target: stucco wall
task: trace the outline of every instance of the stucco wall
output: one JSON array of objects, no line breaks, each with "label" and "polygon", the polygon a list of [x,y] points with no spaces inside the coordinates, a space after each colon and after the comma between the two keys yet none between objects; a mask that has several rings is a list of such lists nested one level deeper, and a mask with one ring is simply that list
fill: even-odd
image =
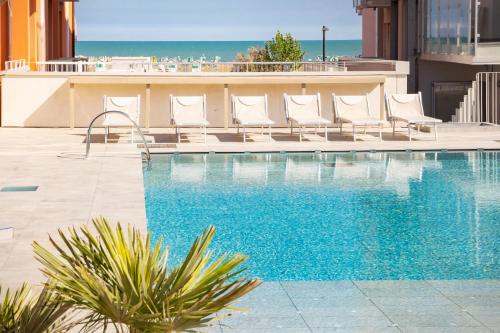
[{"label": "stucco wall", "polygon": [[[9,75],[5,76],[2,83],[2,126],[19,127],[68,127],[70,122],[70,86],[69,77],[33,76],[25,74],[21,76]],[[328,119],[333,119],[332,102],[331,93],[351,95],[368,93],[374,114],[380,114],[381,98],[380,83],[325,83],[321,81],[304,84],[298,83],[274,83],[263,78],[261,83],[240,83],[228,84],[228,95],[268,95],[270,117],[276,122],[276,126],[286,126],[283,98],[283,93],[294,94],[312,94],[321,93],[323,113]],[[169,95],[207,95],[207,114],[211,127],[224,127],[225,109],[229,110],[228,120],[231,127],[230,105],[224,97],[224,84],[214,83],[207,79],[207,84],[197,84],[183,83],[155,84],[150,84],[150,127],[169,127],[170,112],[169,107]],[[130,83],[124,78],[123,83],[103,84],[74,84],[74,95],[75,127],[86,127],[94,116],[102,111],[102,96],[126,96],[141,95],[141,125],[145,126],[146,98],[146,85]],[[406,74],[399,74],[385,77],[385,92],[406,93]]]}]

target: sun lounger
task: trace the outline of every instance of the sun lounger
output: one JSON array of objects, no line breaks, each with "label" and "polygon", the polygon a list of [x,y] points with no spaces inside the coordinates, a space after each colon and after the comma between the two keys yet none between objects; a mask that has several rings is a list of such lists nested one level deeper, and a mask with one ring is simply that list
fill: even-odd
[{"label": "sun lounger", "polygon": [[317,95],[290,95],[284,94],[286,118],[291,127],[291,135],[293,135],[293,129],[294,123],[299,129],[299,139],[302,143],[302,128],[304,127],[313,126],[317,128],[324,125],[325,141],[328,141],[327,130],[327,126],[332,122],[322,117],[321,110],[321,100],[319,92]]},{"label": "sun lounger", "polygon": [[380,140],[382,140],[382,129],[384,121],[372,115],[370,107],[368,95],[354,96],[337,96],[332,93],[334,110],[336,120],[340,125],[340,134],[342,135],[343,122],[352,124],[352,128],[353,140],[356,141],[356,127],[359,126],[363,127],[366,134],[366,128],[375,126],[378,127]]},{"label": "sun lounger", "polygon": [[430,117],[424,115],[424,109],[423,109],[421,93],[416,94],[400,94],[386,95],[386,107],[388,111],[389,119],[391,121],[393,128],[393,135],[395,135],[396,122],[400,121],[401,122],[407,123],[409,140],[412,141],[411,127],[412,125],[416,126],[419,134],[421,125],[427,125],[434,126],[435,140],[438,140],[437,124],[442,122],[442,120]]},{"label": "sun lounger", "polygon": [[240,126],[243,127],[243,141],[246,142],[246,127],[261,127],[262,131],[265,125],[269,130],[269,141],[271,141],[271,127],[275,122],[269,119],[268,112],[267,95],[261,96],[236,96],[232,95],[232,109],[233,123],[238,127],[238,135]]},{"label": "sun lounger", "polygon": [[175,127],[179,144],[181,141],[181,128],[189,128],[198,127],[204,129],[204,141],[206,144],[206,128],[209,124],[207,120],[206,109],[206,96],[174,96],[170,95],[171,125]]},{"label": "sun lounger", "polygon": [[[105,95],[103,98],[103,111],[120,111],[126,113],[135,123],[139,124],[140,110],[140,95],[129,97],[110,97]],[[104,115],[103,125],[105,129],[105,144],[108,140],[110,127],[131,127],[131,143],[134,143],[134,127],[128,119],[119,114],[113,113]]]}]

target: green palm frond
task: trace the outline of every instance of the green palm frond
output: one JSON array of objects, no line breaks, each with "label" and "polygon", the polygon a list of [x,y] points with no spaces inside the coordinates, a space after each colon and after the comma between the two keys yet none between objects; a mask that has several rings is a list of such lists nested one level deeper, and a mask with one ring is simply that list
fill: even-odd
[{"label": "green palm frond", "polygon": [[0,286],[0,294],[4,296],[0,301],[0,332],[21,333],[44,333],[67,332],[72,326],[71,321],[65,316],[69,309],[69,306],[63,303],[60,297],[51,290],[47,285],[38,293],[32,290],[27,284],[23,284],[20,288],[13,292],[7,289],[3,295]]},{"label": "green palm frond", "polygon": [[34,246],[36,257],[44,266],[43,272],[54,281],[52,288],[63,296],[66,302],[79,309],[85,310],[89,313],[82,322],[87,330],[111,326],[120,331],[126,328],[133,332],[155,332],[188,331],[207,326],[215,319],[218,312],[229,307],[239,298],[258,286],[261,281],[240,276],[245,270],[239,267],[248,259],[244,255],[223,256],[215,259],[208,248],[213,238],[215,230],[212,226],[196,239],[182,264],[172,269],[167,265],[168,254],[162,250],[162,240],[152,246],[149,234],[143,239],[139,231],[129,226],[125,232],[119,223],[113,227],[103,218],[93,220],[95,235],[87,226],[79,229],[71,228],[67,232],[59,231],[60,242],[50,239],[58,254],[54,255],[35,241]]}]

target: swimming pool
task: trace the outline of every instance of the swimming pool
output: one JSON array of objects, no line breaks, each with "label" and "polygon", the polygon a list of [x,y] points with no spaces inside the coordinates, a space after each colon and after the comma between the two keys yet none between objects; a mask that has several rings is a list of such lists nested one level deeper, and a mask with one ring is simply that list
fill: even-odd
[{"label": "swimming pool", "polygon": [[210,224],[216,225],[217,232],[212,248],[217,252],[241,252],[250,256],[248,263],[249,273],[269,281],[332,280],[441,279],[500,279],[500,152],[407,152],[375,153],[301,153],[197,154],[154,155],[152,170],[144,169],[145,194],[148,226],[155,240],[162,236],[169,244],[171,259],[177,261],[184,256],[195,237]]}]

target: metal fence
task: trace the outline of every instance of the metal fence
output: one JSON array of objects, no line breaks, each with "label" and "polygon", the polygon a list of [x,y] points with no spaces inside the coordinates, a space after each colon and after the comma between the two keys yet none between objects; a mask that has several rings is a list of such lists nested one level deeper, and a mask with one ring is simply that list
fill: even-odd
[{"label": "metal fence", "polygon": [[481,72],[476,74],[476,80],[472,83],[472,87],[468,91],[460,105],[456,110],[455,115],[452,116],[452,121],[462,123],[472,123],[483,122],[495,124],[500,124],[500,100],[499,96],[500,90],[500,72]]},{"label": "metal fence", "polygon": [[5,70],[8,71],[24,71],[29,70],[29,68],[26,63],[25,59],[21,59],[17,60],[5,61]]},{"label": "metal fence", "polygon": [[140,73],[145,72],[169,73],[222,72],[249,73],[254,72],[262,73],[271,72],[332,72],[355,71],[396,71],[396,62],[392,61],[373,60],[363,59],[353,59],[330,62],[183,62],[161,61],[131,60],[115,59],[111,58],[103,61],[91,59],[93,61],[48,61],[36,63],[36,70],[40,72],[132,72]]}]

